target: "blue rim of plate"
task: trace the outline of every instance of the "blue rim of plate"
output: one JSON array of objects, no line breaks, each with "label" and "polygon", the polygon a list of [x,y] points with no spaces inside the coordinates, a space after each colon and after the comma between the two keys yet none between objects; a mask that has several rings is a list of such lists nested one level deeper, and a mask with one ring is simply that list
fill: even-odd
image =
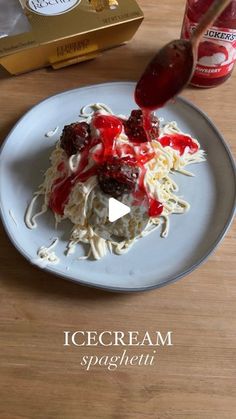
[{"label": "blue rim of plate", "polygon": [[[175,100],[183,103],[194,109],[198,113],[202,116],[215,132],[224,147],[229,159],[234,176],[235,183],[234,202],[229,216],[221,232],[206,254],[188,269],[168,280],[159,284],[145,287],[133,288],[128,288],[128,289],[120,287],[106,286],[78,280],[54,271],[47,266],[43,268],[43,269],[33,263],[25,253],[23,248],[17,243],[13,234],[8,229],[4,219],[3,212],[1,194],[1,189],[0,192],[0,215],[5,230],[11,242],[19,252],[30,264],[39,269],[50,273],[57,277],[59,277],[79,285],[106,291],[110,292],[125,293],[133,293],[149,291],[163,287],[173,283],[186,276],[202,265],[211,255],[216,249],[223,239],[231,225],[234,217],[236,206],[236,165],[230,149],[222,135],[208,116],[200,109],[190,101],[178,95]],[[84,86],[60,92],[54,95],[48,97],[39,102],[28,110],[17,122],[13,127],[1,145],[0,150],[0,157],[9,138],[21,122],[33,109],[47,101],[57,96],[63,96],[64,94],[86,88],[93,88],[97,86],[106,86],[117,84],[122,84],[133,85],[136,81],[112,81],[114,82],[98,83],[92,85]]]}]

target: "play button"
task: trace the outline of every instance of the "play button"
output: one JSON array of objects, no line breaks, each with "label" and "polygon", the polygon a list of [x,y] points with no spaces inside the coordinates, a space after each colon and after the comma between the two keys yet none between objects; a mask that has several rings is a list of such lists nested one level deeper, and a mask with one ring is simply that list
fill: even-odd
[{"label": "play button", "polygon": [[92,227],[93,233],[102,238],[114,242],[121,242],[125,240],[132,240],[141,235],[149,221],[147,206],[144,201],[135,202],[133,196],[129,194],[125,194],[117,200],[109,195],[102,192],[99,186],[96,186],[90,193],[86,205],[86,217],[88,225]]},{"label": "play button", "polygon": [[108,212],[109,216],[108,217],[110,222],[114,222],[126,215],[129,214],[131,210],[130,207],[117,200],[113,198],[109,198],[109,208]]}]

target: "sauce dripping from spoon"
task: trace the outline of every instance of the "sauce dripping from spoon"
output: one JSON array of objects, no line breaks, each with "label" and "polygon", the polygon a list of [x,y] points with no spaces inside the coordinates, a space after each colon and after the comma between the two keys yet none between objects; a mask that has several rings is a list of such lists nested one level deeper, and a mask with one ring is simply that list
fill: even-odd
[{"label": "sauce dripping from spoon", "polygon": [[146,114],[146,124],[148,129],[148,122],[151,112],[164,106],[167,102],[178,94],[188,83],[191,79],[196,65],[198,46],[201,38],[207,29],[222,12],[230,2],[232,0],[215,0],[206,13],[200,21],[190,40],[177,39],[169,43],[162,48],[151,61],[145,70],[137,84],[135,91],[135,100],[137,104]]}]

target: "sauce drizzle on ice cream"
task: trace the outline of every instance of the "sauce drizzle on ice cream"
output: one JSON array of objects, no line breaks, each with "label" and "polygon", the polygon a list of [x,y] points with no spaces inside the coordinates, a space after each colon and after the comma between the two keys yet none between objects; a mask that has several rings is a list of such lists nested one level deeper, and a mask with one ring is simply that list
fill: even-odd
[{"label": "sauce drizzle on ice cream", "polygon": [[[154,138],[164,147],[171,147],[182,155],[187,147],[190,153],[195,153],[198,149],[198,145],[189,136],[180,134],[170,134],[159,137],[159,122],[155,116],[139,111],[132,111],[130,118],[125,120],[112,115],[102,114],[96,111],[89,125],[85,126],[84,122],[67,126],[65,132],[69,134],[68,139],[63,131],[61,143],[68,154],[78,146],[78,152],[80,156],[78,167],[73,174],[65,163],[58,166],[59,177],[53,182],[49,203],[49,207],[56,213],[63,216],[65,207],[69,200],[70,193],[76,182],[86,182],[91,176],[97,176],[102,190],[106,193],[117,198],[125,193],[132,193],[137,206],[141,203],[147,205],[147,212],[150,217],[156,217],[162,215],[163,205],[146,189],[144,180],[146,172],[145,165],[156,156],[151,142]],[[122,134],[126,137],[126,142],[120,142],[119,138]],[[73,140],[73,148],[70,146]],[[69,146],[66,141],[70,141]]]}]

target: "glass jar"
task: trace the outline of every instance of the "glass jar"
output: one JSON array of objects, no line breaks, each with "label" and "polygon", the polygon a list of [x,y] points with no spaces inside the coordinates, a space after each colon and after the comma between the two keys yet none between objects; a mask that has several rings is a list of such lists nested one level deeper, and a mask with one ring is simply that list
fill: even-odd
[{"label": "glass jar", "polygon": [[[236,0],[233,0],[227,7],[210,28],[208,29],[199,45],[197,65],[192,79],[191,84],[198,87],[203,87],[207,88],[216,86],[224,82],[231,76],[236,58]],[[182,38],[189,39],[192,33],[196,27],[202,16],[212,4],[213,0],[187,0],[186,9],[181,34]]]}]

